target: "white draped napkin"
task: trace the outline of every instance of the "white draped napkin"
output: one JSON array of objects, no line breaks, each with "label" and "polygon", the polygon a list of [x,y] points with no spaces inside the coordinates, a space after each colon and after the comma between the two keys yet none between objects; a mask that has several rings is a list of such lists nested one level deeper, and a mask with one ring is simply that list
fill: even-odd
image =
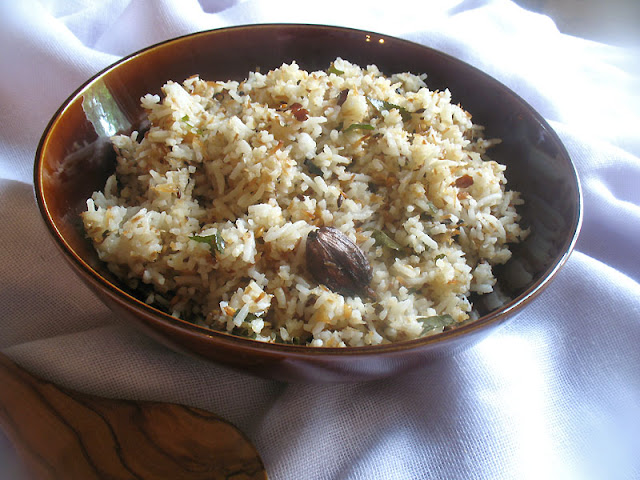
[{"label": "white draped napkin", "polygon": [[[108,397],[179,402],[213,411],[241,428],[257,446],[271,479],[640,479],[640,83],[638,50],[611,46],[561,34],[550,18],[527,11],[507,0],[393,1],[200,0],[22,0],[0,2],[0,305],[0,349],[25,368],[63,386]],[[323,23],[371,30],[412,40],[441,50],[474,65],[500,80],[534,106],[558,132],[575,162],[584,188],[584,226],[574,254],[549,288],[514,321],[472,349],[401,376],[378,382],[331,385],[282,384],[246,375],[172,352],[123,322],[102,305],[67,266],[42,225],[32,192],[32,166],[37,143],[48,121],[64,99],[93,74],[127,54],[159,41],[204,29],[263,22]]]}]

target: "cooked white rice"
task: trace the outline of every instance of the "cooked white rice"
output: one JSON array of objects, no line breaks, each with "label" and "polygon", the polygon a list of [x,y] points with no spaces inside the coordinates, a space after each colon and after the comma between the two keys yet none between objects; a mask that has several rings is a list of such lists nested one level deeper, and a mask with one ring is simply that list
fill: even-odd
[{"label": "cooked white rice", "polygon": [[[450,91],[429,91],[422,76],[403,73],[385,77],[376,66],[360,67],[338,57],[328,70],[308,73],[292,62],[265,74],[252,71],[245,81],[205,81],[193,76],[181,84],[170,81],[163,87],[164,97],[148,94],[141,99],[152,126],[141,140],[138,133],[112,138],[118,157],[116,173],[108,179],[104,191],[93,193],[82,216],[87,234],[109,269],[152,304],[175,316],[203,326],[269,342],[299,343],[314,346],[357,346],[393,342],[430,335],[473,318],[470,292],[489,293],[495,283],[492,267],[511,258],[507,243],[519,241],[528,233],[519,227],[515,206],[522,203],[517,192],[505,190],[504,166],[485,158],[485,151],[498,140],[483,140],[481,127],[472,124],[470,114],[451,102]],[[320,226],[333,226],[347,235],[367,256],[373,270],[372,297],[339,294],[314,281],[305,265],[306,234]],[[381,231],[402,247],[378,240]]]}]

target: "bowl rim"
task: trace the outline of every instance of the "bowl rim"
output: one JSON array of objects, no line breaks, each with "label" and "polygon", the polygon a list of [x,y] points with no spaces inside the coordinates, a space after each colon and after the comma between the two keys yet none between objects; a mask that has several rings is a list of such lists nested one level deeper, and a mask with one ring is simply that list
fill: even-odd
[{"label": "bowl rim", "polygon": [[[275,354],[279,353],[296,356],[348,356],[381,355],[424,347],[485,329],[518,312],[528,303],[534,299],[547,287],[567,261],[575,247],[583,223],[583,191],[576,168],[565,146],[557,134],[540,113],[514,91],[490,75],[469,63],[429,46],[390,35],[350,27],[305,23],[261,23],[238,25],[199,31],[160,41],[126,55],[95,73],[67,97],[48,122],[39,141],[35,156],[33,176],[35,198],[43,220],[49,232],[67,260],[97,287],[103,289],[118,302],[141,310],[156,322],[165,322],[168,327],[177,328],[202,340],[210,339],[250,350],[259,350]],[[72,248],[54,222],[47,203],[42,180],[43,162],[52,131],[61,121],[66,111],[77,98],[109,72],[154,50],[168,48],[177,43],[189,41],[194,37],[223,35],[230,31],[265,29],[270,30],[283,28],[310,29],[375,36],[387,42],[410,45],[422,49],[472,70],[508,93],[527,110],[559,147],[561,154],[567,159],[577,192],[576,209],[573,219],[571,235],[565,239],[561,248],[562,254],[541,274],[540,278],[523,292],[494,311],[455,328],[432,335],[415,339],[374,345],[339,347],[319,347],[278,343],[269,343],[203,327],[170,315],[140,300],[107,279],[91,266]]]}]

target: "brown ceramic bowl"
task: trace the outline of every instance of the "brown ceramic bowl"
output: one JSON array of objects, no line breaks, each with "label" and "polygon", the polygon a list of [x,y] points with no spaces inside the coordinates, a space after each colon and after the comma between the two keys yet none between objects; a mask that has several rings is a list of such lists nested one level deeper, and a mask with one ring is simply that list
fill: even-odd
[{"label": "brown ceramic bowl", "polygon": [[[424,46],[374,33],[336,27],[286,24],[245,26],[202,32],[161,43],[124,58],[87,81],[59,109],[44,132],[35,159],[35,191],[40,210],[51,235],[79,276],[113,311],[172,348],[262,376],[287,381],[360,381],[388,376],[425,364],[435,356],[448,355],[475,343],[526,307],[548,284],[567,259],[575,243],[581,222],[581,195],[577,174],[563,145],[544,119],[512,91],[482,72],[454,58]],[[486,127],[486,136],[503,138],[503,143],[492,151],[492,158],[507,165],[509,187],[521,191],[526,202],[521,214],[533,232],[524,243],[515,248],[512,260],[496,272],[503,297],[493,293],[473,300],[481,318],[473,323],[423,339],[378,346],[339,348],[320,348],[264,343],[202,328],[170,316],[138,300],[111,276],[84,237],[79,215],[92,192],[103,188],[107,177],[114,169],[115,156],[107,139],[111,134],[139,129],[143,115],[138,99],[147,92],[160,93],[160,87],[169,79],[181,81],[195,73],[206,79],[242,79],[259,65],[263,72],[295,59],[306,70],[325,69],[337,55],[361,65],[375,64],[386,74],[407,71],[427,74],[430,89],[451,89],[454,101],[472,113],[475,122]]]}]

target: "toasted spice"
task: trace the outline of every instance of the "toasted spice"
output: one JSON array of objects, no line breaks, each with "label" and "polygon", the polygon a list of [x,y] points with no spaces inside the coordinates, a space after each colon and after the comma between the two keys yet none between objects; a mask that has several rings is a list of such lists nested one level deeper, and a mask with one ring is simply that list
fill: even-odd
[{"label": "toasted spice", "polygon": [[331,227],[323,227],[309,233],[306,242],[306,262],[308,271],[317,282],[323,284],[333,291],[344,294],[363,294],[371,296],[373,292],[369,285],[372,279],[372,269],[366,256],[359,247],[338,229]]},{"label": "toasted spice", "polygon": [[289,109],[297,120],[302,122],[308,119],[309,114],[308,110],[304,109],[301,104],[296,102],[291,105],[290,105]]},{"label": "toasted spice", "polygon": [[349,89],[345,89],[340,92],[340,93],[337,100],[337,105],[340,106],[346,101],[349,91]]},{"label": "toasted spice", "polygon": [[466,174],[456,179],[455,183],[455,187],[456,186],[460,188],[466,188],[471,186],[474,182],[473,178],[470,175]]}]

